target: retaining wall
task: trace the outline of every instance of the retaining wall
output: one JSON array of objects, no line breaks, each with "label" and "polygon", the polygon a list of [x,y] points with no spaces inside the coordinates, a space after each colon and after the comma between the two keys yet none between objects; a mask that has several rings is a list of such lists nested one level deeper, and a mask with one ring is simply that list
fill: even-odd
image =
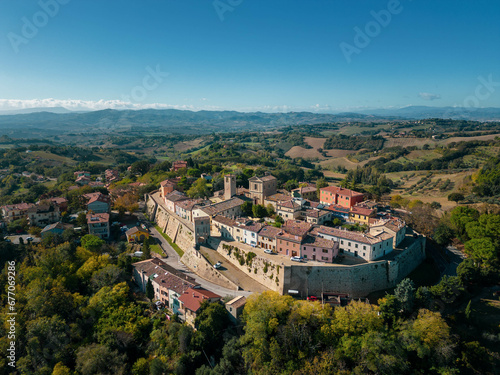
[{"label": "retaining wall", "polygon": [[[425,258],[425,237],[420,236],[403,252],[392,260],[384,260],[358,265],[346,266],[334,264],[330,266],[308,266],[307,264],[284,266],[267,258],[257,256],[253,258],[251,266],[245,264],[241,265],[236,253],[236,247],[242,256],[246,258],[246,252],[251,251],[235,242],[221,242],[216,250],[235,266],[248,275],[269,288],[285,295],[290,290],[297,290],[302,297],[310,295],[319,295],[323,292],[329,292],[346,293],[355,298],[365,297],[372,292],[394,287],[421,263]],[[234,246],[230,252],[226,246]],[[264,267],[267,262],[267,272],[264,272]]]},{"label": "retaining wall", "polygon": [[[256,255],[251,261],[250,266],[246,262],[246,255],[248,251],[241,246],[240,247],[238,242],[229,242],[221,241],[216,250],[236,267],[258,282],[272,290],[282,293],[282,287],[284,283],[284,266],[267,258]],[[240,259],[244,258],[245,260],[244,264],[241,264],[237,254],[240,254]]]},{"label": "retaining wall", "polygon": [[206,280],[211,282],[222,287],[234,290],[238,290],[239,288],[237,285],[228,279],[212,266],[204,256],[198,251],[192,247],[185,251],[183,256],[181,258],[181,262],[183,263],[199,276]]}]

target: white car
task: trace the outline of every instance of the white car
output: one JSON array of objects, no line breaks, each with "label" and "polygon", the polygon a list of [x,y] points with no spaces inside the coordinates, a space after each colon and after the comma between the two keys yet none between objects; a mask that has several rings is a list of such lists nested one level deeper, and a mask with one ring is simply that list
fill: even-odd
[{"label": "white car", "polygon": [[297,256],[293,256],[289,259],[292,261],[302,262],[305,260],[301,257]]},{"label": "white car", "polygon": [[264,252],[264,253],[269,254],[276,254],[276,253],[269,249],[265,249]]},{"label": "white car", "polygon": [[221,263],[219,260],[217,263],[212,266],[216,269],[219,269],[221,267]]}]

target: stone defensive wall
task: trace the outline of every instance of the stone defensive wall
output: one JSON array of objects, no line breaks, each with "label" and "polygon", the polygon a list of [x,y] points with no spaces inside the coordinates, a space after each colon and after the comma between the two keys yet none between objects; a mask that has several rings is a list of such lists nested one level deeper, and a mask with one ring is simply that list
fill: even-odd
[{"label": "stone defensive wall", "polygon": [[193,223],[183,219],[174,213],[169,211],[162,200],[158,191],[156,191],[145,195],[146,203],[146,211],[151,221],[155,222],[161,229],[165,233],[169,236],[171,240],[175,243],[185,252],[195,244]]},{"label": "stone defensive wall", "polygon": [[353,298],[365,297],[372,292],[394,287],[419,265],[425,258],[425,237],[419,236],[402,252],[391,260],[382,260],[356,265],[341,265],[337,264],[316,266],[312,266],[307,263],[292,265],[284,265],[278,262],[274,262],[270,259],[257,255],[253,258],[250,265],[247,262],[247,254],[253,251],[248,246],[237,242],[229,242],[221,241],[217,249],[220,254],[246,274],[271,289],[283,294],[288,294],[290,290],[304,298],[309,295],[320,296],[322,292],[349,294]]},{"label": "stone defensive wall", "polygon": [[[231,242],[220,241],[216,250],[236,267],[249,276],[265,286],[282,294],[286,294],[290,291],[298,292],[299,296],[320,295],[324,292],[349,294],[353,298],[365,297],[372,292],[394,287],[425,260],[425,237],[419,236],[412,240],[410,245],[403,251],[390,260],[383,260],[354,265],[341,265],[337,264],[316,266],[307,263],[289,265],[258,254],[250,246],[233,241]],[[237,286],[216,270],[210,264],[195,248],[193,224],[168,210],[161,199],[158,191],[146,195],[146,209],[150,219],[156,223],[185,253],[181,260],[196,273],[205,279],[221,286],[236,290]]]},{"label": "stone defensive wall", "polygon": [[256,254],[249,249],[247,245],[240,244],[236,241],[230,242],[220,241],[220,242],[216,250],[236,267],[245,273],[250,277],[272,290],[283,293],[283,288],[285,277],[285,267],[280,262],[276,262],[271,259],[257,255],[253,256],[251,253]]}]

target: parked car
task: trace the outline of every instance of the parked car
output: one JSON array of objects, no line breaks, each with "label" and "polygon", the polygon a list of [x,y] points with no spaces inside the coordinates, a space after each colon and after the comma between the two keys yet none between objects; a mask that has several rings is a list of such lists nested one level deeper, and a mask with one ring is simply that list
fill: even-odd
[{"label": "parked car", "polygon": [[318,301],[318,298],[315,296],[311,296],[307,297],[308,302],[309,301],[314,301],[312,302],[317,301]]},{"label": "parked car", "polygon": [[30,237],[26,237],[26,241],[33,241],[33,237],[29,236]]},{"label": "parked car", "polygon": [[216,269],[219,269],[221,267],[221,263],[219,260],[217,263],[212,266]]},{"label": "parked car", "polygon": [[276,253],[269,249],[265,249],[264,252],[264,253],[269,254],[276,254]]},{"label": "parked car", "polygon": [[291,261],[303,262],[305,260],[301,257],[297,256],[293,256],[289,259],[291,259]]}]

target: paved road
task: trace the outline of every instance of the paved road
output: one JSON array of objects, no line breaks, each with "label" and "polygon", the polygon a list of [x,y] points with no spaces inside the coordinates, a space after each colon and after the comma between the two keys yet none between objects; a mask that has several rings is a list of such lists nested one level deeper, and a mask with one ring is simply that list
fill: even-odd
[{"label": "paved road", "polygon": [[[149,228],[153,238],[157,239],[160,245],[168,257],[162,259],[164,262],[182,272],[195,279],[202,287],[212,291],[222,296],[248,296],[254,292],[240,290],[238,291],[221,287],[202,278],[193,272],[180,261],[180,258],[176,251],[172,248],[166,240],[153,225]],[[147,221],[142,213],[136,213],[140,220]]]},{"label": "paved road", "polygon": [[6,236],[5,238],[9,239],[12,243],[17,244],[19,244],[19,238],[23,238],[24,245],[28,243],[27,238],[29,237],[33,238],[33,243],[37,243],[41,242],[41,239],[28,234],[24,234],[26,235],[18,235]]},{"label": "paved road", "polygon": [[216,251],[207,247],[200,247],[200,252],[213,264],[219,261],[223,264],[219,270],[225,277],[233,282],[239,286],[243,289],[251,290],[257,292],[263,292],[269,289],[252,278],[232,264],[229,260]]}]

